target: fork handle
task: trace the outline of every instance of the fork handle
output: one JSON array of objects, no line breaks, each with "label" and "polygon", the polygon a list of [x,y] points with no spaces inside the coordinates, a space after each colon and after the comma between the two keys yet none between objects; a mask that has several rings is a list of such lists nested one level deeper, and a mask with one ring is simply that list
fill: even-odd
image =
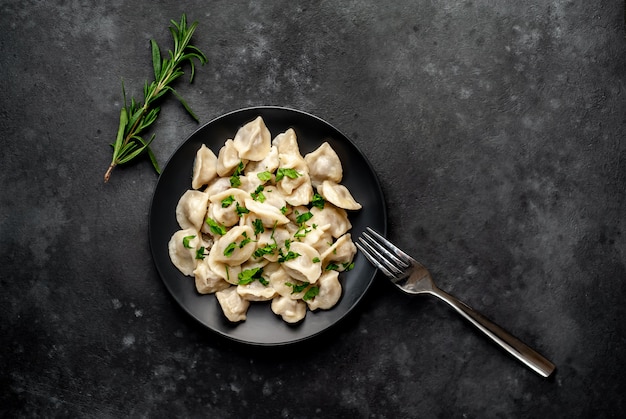
[{"label": "fork handle", "polygon": [[436,287],[431,293],[447,303],[465,318],[495,342],[520,361],[540,375],[548,378],[555,369],[555,365],[531,348],[496,324],[491,321],[455,297]]}]

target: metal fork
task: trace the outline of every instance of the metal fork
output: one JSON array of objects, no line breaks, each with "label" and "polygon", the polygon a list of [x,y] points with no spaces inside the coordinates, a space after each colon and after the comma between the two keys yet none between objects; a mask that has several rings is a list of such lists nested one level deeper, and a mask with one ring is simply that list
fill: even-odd
[{"label": "metal fork", "polygon": [[544,377],[549,377],[555,369],[555,365],[538,353],[497,325],[456,298],[447,293],[436,286],[429,271],[421,264],[401,250],[371,228],[367,227],[367,231],[363,233],[356,244],[357,248],[366,256],[368,260],[388,277],[397,286],[407,294],[431,294],[446,302],[466,319],[512,355],[534,371]]}]

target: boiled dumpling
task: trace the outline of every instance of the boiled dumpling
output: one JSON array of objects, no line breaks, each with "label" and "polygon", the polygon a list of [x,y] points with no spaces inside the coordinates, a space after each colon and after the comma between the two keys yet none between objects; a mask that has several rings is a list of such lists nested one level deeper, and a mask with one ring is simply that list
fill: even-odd
[{"label": "boiled dumpling", "polygon": [[304,158],[308,166],[309,172],[313,185],[316,186],[327,180],[337,183],[341,182],[343,174],[341,162],[335,151],[328,142],[325,142],[314,151],[304,156]]},{"label": "boiled dumpling", "polygon": [[313,299],[306,301],[306,302],[310,310],[323,309],[328,309],[337,304],[341,296],[342,288],[338,278],[339,272],[331,270],[324,272],[318,281],[317,284],[319,290],[317,295]]},{"label": "boiled dumpling", "polygon": [[289,251],[298,255],[297,257],[287,260],[282,264],[286,272],[293,278],[310,283],[315,283],[321,274],[321,261],[319,252],[314,248],[307,244],[299,242],[294,242],[290,244]]},{"label": "boiled dumpling", "polygon": [[231,266],[239,266],[250,258],[256,247],[253,240],[255,236],[253,230],[248,226],[235,226],[217,240],[213,245],[210,252],[208,260],[227,264]]},{"label": "boiled dumpling", "polygon": [[274,145],[272,145],[268,154],[260,161],[250,161],[246,166],[246,174],[257,174],[261,172],[266,172],[273,173],[279,166],[279,159],[278,148]]},{"label": "boiled dumpling", "polygon": [[197,263],[196,254],[201,245],[201,240],[200,235],[197,230],[190,228],[189,229],[179,230],[172,235],[168,244],[168,253],[173,264],[185,275],[192,276]]},{"label": "boiled dumpling", "polygon": [[228,288],[231,284],[225,281],[222,277],[211,270],[208,264],[208,261],[200,261],[193,272],[195,279],[196,290],[201,294],[210,294]]},{"label": "boiled dumpling", "polygon": [[207,184],[217,176],[217,158],[211,149],[210,149],[203,144],[199,150],[197,151],[193,169],[192,182],[192,189],[198,189]]},{"label": "boiled dumpling", "polygon": [[339,238],[326,250],[321,255],[321,259],[325,267],[329,262],[339,262],[337,270],[341,271],[345,270],[347,265],[352,261],[357,250],[355,245],[351,239],[351,234],[347,233]]},{"label": "boiled dumpling", "polygon": [[208,195],[203,192],[195,190],[187,190],[181,197],[178,202],[176,209],[176,218],[178,223],[182,229],[193,228],[197,231],[201,229],[203,223],[207,212],[208,202]]},{"label": "boiled dumpling", "polygon": [[296,323],[303,319],[306,315],[306,311],[307,305],[301,300],[296,300],[281,296],[272,299],[271,308],[274,313],[281,316],[283,320],[289,323]]},{"label": "boiled dumpling", "polygon": [[363,208],[353,197],[347,188],[343,185],[338,184],[331,181],[326,180],[320,185],[318,185],[317,190],[320,195],[329,202],[340,208],[343,208],[349,210],[357,210]]},{"label": "boiled dumpling", "polygon": [[337,238],[346,233],[352,226],[348,218],[347,213],[344,209],[338,208],[331,204],[325,203],[323,210],[316,207],[311,208],[310,212],[314,215],[309,221],[310,224],[325,225],[329,224],[330,226],[329,231],[333,237]]},{"label": "boiled dumpling", "polygon": [[258,218],[262,220],[263,226],[270,228],[276,225],[281,225],[289,223],[289,220],[279,209],[272,205],[255,201],[249,198],[245,200],[245,207]]},{"label": "boiled dumpling", "polygon": [[248,300],[243,299],[237,292],[237,287],[230,287],[215,293],[215,294],[225,316],[232,322],[237,322],[246,320],[246,313],[250,304]]},{"label": "boiled dumpling", "polygon": [[225,144],[220,150],[218,154],[217,164],[216,168],[218,175],[222,177],[229,176],[234,172],[234,169],[238,166],[241,161],[237,150],[234,145],[233,140],[230,139],[225,142]]},{"label": "boiled dumpling", "polygon": [[269,154],[271,146],[271,135],[262,118],[260,116],[241,127],[236,134],[233,141],[233,145],[237,151],[240,159],[256,161],[262,160]]}]

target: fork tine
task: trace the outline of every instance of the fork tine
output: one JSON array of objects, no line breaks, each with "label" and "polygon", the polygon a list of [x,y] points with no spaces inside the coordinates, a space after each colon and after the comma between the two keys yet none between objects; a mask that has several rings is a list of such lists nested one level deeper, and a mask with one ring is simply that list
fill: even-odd
[{"label": "fork tine", "polygon": [[[392,273],[389,269],[380,262],[378,256],[374,256],[378,254],[370,245],[361,238],[359,238],[360,243],[355,243],[356,246],[366,257],[374,266],[383,272],[383,274],[391,278],[396,278],[396,275]],[[383,260],[381,256],[380,260]]]},{"label": "fork tine", "polygon": [[[418,262],[384,237],[370,227],[366,227],[366,230],[373,236],[378,240],[373,242],[376,244],[393,257],[395,257],[389,251],[394,252],[392,253],[403,261],[401,262],[407,265],[417,264]],[[366,235],[367,233],[362,234]]]}]

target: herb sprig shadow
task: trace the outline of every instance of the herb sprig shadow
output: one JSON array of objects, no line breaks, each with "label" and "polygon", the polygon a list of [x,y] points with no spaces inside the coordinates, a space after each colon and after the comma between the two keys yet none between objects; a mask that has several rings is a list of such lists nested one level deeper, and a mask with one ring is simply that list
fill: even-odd
[{"label": "herb sprig shadow", "polygon": [[172,20],[169,29],[172,35],[174,43],[174,50],[169,50],[166,58],[162,57],[159,47],[154,39],[150,41],[154,74],[155,79],[151,82],[146,81],[143,90],[144,98],[143,105],[132,98],[128,104],[124,85],[122,81],[122,90],[124,101],[124,105],[121,110],[118,130],[115,142],[112,146],[113,152],[111,163],[104,176],[104,183],[108,182],[112,172],[115,167],[129,162],[142,154],[147,153],[156,172],[160,174],[160,168],[156,158],[150,147],[155,135],[146,140],[141,135],[156,121],[161,109],[157,102],[169,93],[174,95],[194,120],[199,121],[197,117],[179,93],[171,86],[174,81],[184,74],[182,67],[186,62],[190,64],[190,84],[195,76],[194,58],[202,65],[207,64],[207,59],[204,53],[189,43],[199,22],[194,22],[188,26],[185,13],[178,22]]}]

